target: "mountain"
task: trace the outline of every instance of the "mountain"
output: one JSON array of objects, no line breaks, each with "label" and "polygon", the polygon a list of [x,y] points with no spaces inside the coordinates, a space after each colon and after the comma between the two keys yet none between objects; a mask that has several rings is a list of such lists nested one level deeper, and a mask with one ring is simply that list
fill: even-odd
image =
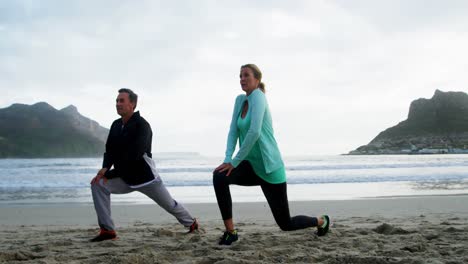
[{"label": "mountain", "polygon": [[80,114],[75,106],[71,105],[60,110],[58,110],[43,101],[32,105],[18,104],[14,104],[6,108],[0,109],[0,158],[38,158],[61,157],[85,157],[100,156],[104,151],[104,146],[109,130],[101,126],[96,122]]},{"label": "mountain", "polygon": [[376,136],[369,144],[362,146],[348,154],[408,154],[412,153],[417,154],[452,153],[468,153],[468,95],[463,92],[443,92],[437,89],[431,99],[417,99],[411,103],[407,119],[394,126],[387,129]]}]

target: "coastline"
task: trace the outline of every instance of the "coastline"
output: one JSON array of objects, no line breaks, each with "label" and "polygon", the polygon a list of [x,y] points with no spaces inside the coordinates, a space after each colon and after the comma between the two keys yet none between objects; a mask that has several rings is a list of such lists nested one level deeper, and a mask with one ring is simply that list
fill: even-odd
[{"label": "coastline", "polygon": [[[422,196],[447,195],[468,195],[468,180],[445,180],[430,182],[370,182],[332,183],[300,184],[292,183],[288,184],[288,201],[306,201],[359,200],[363,199]],[[92,204],[92,198],[89,187],[62,189],[56,188],[45,188],[38,191],[36,190],[21,189],[13,191],[4,190],[0,195],[0,207],[23,206],[32,205],[36,206],[62,204],[69,206],[84,204]],[[216,203],[216,197],[212,186],[168,186],[167,188],[173,197],[183,204]],[[233,185],[231,191],[233,203],[267,202],[259,186],[246,187]],[[112,204],[130,205],[135,204],[153,204],[152,200],[137,191],[128,194],[112,196]]]}]

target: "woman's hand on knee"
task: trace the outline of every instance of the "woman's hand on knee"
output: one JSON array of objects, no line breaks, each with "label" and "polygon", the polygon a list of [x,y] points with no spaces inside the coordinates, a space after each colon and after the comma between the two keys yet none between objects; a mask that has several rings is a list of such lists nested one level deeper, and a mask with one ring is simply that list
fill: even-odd
[{"label": "woman's hand on knee", "polygon": [[232,171],[234,168],[231,163],[224,163],[220,165],[215,169],[215,172],[223,172],[227,171],[226,176],[229,176]]}]

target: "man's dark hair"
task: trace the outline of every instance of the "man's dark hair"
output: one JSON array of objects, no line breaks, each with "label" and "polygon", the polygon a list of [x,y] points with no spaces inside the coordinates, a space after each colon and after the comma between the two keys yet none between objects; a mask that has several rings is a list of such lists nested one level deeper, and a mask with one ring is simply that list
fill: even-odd
[{"label": "man's dark hair", "polygon": [[134,103],[134,110],[136,107],[138,99],[138,95],[131,90],[132,89],[126,88],[122,88],[117,91],[120,93],[126,93],[130,96],[129,97],[130,102]]}]

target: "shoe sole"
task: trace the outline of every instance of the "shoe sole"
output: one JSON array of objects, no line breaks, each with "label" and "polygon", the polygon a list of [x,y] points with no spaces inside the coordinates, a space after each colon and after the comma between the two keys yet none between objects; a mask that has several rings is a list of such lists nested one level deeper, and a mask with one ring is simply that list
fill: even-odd
[{"label": "shoe sole", "polygon": [[115,241],[119,239],[119,237],[117,237],[113,238],[107,239],[96,241],[89,240],[89,242],[93,243],[107,241],[112,240],[110,241]]},{"label": "shoe sole", "polygon": [[236,241],[233,241],[230,245],[224,244],[219,245],[221,244],[217,244],[217,246],[221,247],[221,248],[233,246],[231,245],[235,244],[241,240],[239,237]]}]

